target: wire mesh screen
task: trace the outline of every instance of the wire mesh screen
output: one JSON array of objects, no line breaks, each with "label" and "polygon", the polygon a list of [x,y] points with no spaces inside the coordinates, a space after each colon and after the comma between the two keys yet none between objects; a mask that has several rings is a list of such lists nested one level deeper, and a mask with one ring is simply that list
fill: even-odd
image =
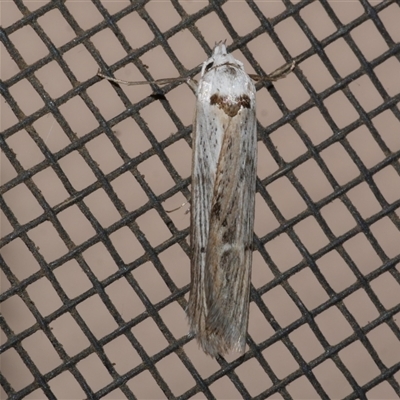
[{"label": "wire mesh screen", "polygon": [[[226,1],[25,1],[1,2],[1,212],[0,267],[1,275],[1,361],[0,382],[1,398],[115,399],[120,398],[258,398],[398,398],[400,394],[400,29],[399,1]],[[97,77],[97,71],[131,81],[195,75],[217,41],[225,39],[232,54],[244,63],[247,72],[264,76],[295,59],[297,67],[289,76],[273,84],[257,82],[258,158],[255,230],[249,328],[245,354],[213,359],[203,354],[189,334],[185,314],[190,281],[189,206],[178,207],[190,198],[191,136],[195,97],[188,87],[175,81],[163,87],[151,86],[122,87]]]}]

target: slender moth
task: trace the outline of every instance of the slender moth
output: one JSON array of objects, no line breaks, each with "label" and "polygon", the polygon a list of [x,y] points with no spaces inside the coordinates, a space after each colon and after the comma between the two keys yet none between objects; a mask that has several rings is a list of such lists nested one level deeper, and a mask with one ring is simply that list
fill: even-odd
[{"label": "slender moth", "polygon": [[191,287],[187,312],[191,331],[196,337],[203,351],[213,357],[225,354],[232,349],[244,353],[248,321],[250,280],[252,257],[257,151],[257,137],[255,107],[256,89],[251,79],[244,70],[243,64],[227,52],[224,43],[215,46],[211,57],[203,65],[197,91],[196,113],[193,128],[192,186],[191,207],[191,245],[192,249],[191,270]]},{"label": "slender moth", "polygon": [[[196,92],[196,109],[193,127],[193,136],[191,216],[191,284],[187,314],[191,334],[195,336],[203,351],[214,358],[233,350],[244,354],[249,315],[249,306],[256,182],[257,144],[256,113],[256,90],[252,80],[261,78],[248,75],[244,70],[243,64],[228,53],[224,43],[217,43],[209,60],[203,62],[199,84],[189,79],[188,83]],[[99,73],[100,76],[117,83],[140,84],[152,82],[127,82],[107,77]],[[288,72],[280,72],[266,79],[274,80],[284,76],[294,68],[294,62]],[[171,78],[154,82],[159,84],[171,82]]]}]

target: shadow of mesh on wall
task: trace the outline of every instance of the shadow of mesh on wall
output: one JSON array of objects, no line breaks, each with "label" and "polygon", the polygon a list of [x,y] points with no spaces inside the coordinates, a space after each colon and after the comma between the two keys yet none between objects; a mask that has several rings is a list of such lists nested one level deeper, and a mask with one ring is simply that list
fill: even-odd
[{"label": "shadow of mesh on wall", "polygon": [[[57,1],[22,2],[2,2],[1,53],[1,227],[0,250],[1,292],[0,398],[64,398],[256,398],[396,398],[400,396],[400,35],[400,7],[397,1],[330,2],[188,1],[83,2]],[[295,59],[296,69],[278,83],[257,82],[258,156],[256,210],[250,314],[246,353],[213,360],[202,353],[188,333],[185,311],[190,281],[189,205],[167,213],[190,199],[191,137],[195,97],[187,86],[176,81],[163,86],[120,86],[99,78],[96,71],[130,81],[197,75],[216,41],[227,39],[229,51],[245,64],[247,72],[264,76]]]}]

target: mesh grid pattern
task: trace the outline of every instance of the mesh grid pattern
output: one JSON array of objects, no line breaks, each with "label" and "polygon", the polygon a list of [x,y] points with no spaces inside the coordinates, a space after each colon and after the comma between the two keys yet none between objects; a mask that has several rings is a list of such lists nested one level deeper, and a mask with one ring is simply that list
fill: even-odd
[{"label": "mesh grid pattern", "polygon": [[[1,27],[2,54],[14,67],[2,73],[2,131],[0,137],[2,156],[0,261],[2,277],[0,328],[2,332],[0,384],[3,398],[72,398],[57,389],[57,382],[74,387],[81,398],[143,398],[150,395],[137,389],[140,381],[156,390],[152,396],[187,399],[201,395],[206,398],[233,397],[261,399],[276,395],[287,399],[301,397],[294,383],[307,381],[307,396],[347,399],[381,397],[380,388],[393,397],[400,396],[400,356],[388,360],[378,343],[389,340],[393,354],[400,354],[399,342],[400,282],[400,85],[400,44],[387,19],[389,15],[400,15],[400,5],[397,1],[359,2],[360,13],[344,22],[333,2],[282,1],[275,16],[266,15],[258,1],[242,2],[255,27],[243,35],[229,9],[229,1],[200,2],[190,11],[191,2],[168,1],[175,14],[170,25],[160,27],[162,19],[153,19],[150,1],[120,2],[118,6],[95,0],[77,3],[67,1],[27,2],[16,0],[4,7],[13,21]],[[248,349],[243,357],[208,361],[206,373],[195,359],[189,346],[197,347],[184,332],[189,270],[188,219],[184,209],[170,215],[162,203],[174,206],[190,196],[190,173],[191,117],[175,107],[174,97],[187,99],[191,92],[177,82],[161,87],[125,89],[96,77],[97,68],[112,75],[135,68],[147,80],[162,78],[165,70],[173,75],[194,76],[212,45],[205,29],[212,15],[233,41],[228,50],[238,50],[257,74],[266,75],[251,44],[267,35],[282,64],[295,59],[298,67],[285,83],[257,84],[261,99],[268,95],[279,116],[266,124],[258,98],[260,159],[267,153],[272,166],[258,167],[257,208],[269,213],[273,228],[265,228],[261,210],[255,237],[255,253]],[[361,380],[346,352],[351,346],[372,361],[374,372]],[[355,32],[366,23],[381,41],[375,53],[366,53]],[[174,41],[180,33],[205,52],[195,62],[189,63]],[[307,8],[316,5],[330,23],[331,33],[319,38],[314,19],[307,19]],[[44,20],[57,17],[69,24],[69,37],[60,43],[56,30],[49,34]],[[334,339],[320,318],[327,315],[344,320],[349,329]],[[318,59],[329,79],[318,90],[306,62]],[[350,50],[339,57],[344,66],[356,59],[357,68],[340,70],[329,50],[338,43]],[[323,300],[313,303],[306,302],[297,278],[311,282],[307,290],[321,290]],[[257,393],[242,367],[262,371],[266,383]],[[142,37],[134,37],[141,46],[130,45],[124,20],[133,16]],[[17,38],[25,29],[42,50],[33,55]],[[151,54],[161,48],[169,61],[152,75]],[[321,349],[308,354],[294,336],[305,326],[313,338],[305,347]],[[308,43],[293,50],[289,42],[300,40],[292,33],[285,36],[284,24],[290,22]],[[289,300],[295,317],[286,320],[270,305]],[[359,306],[374,310],[364,322],[348,300],[362,293]],[[52,65],[69,88],[63,91],[42,72]],[[154,132],[154,110],[168,116],[167,129]],[[101,34],[112,34],[116,52],[105,57]],[[280,369],[268,359],[269,349],[275,349],[291,369]],[[136,363],[123,367],[112,359],[116,347]],[[75,71],[69,55],[88,61],[90,71]],[[276,193],[288,186],[294,202],[283,206]],[[347,389],[338,393],[320,377],[322,365],[333,383]],[[283,267],[276,248],[280,243],[292,255]],[[295,99],[285,92],[285,85],[296,85],[303,94]],[[271,334],[258,336],[251,329],[268,322]],[[108,96],[121,102],[113,110],[100,100]],[[234,392],[218,392],[217,383],[227,381]],[[347,284],[336,285],[332,275],[344,273]],[[182,376],[184,390],[174,383],[169,373]],[[367,86],[380,100],[369,104],[370,92],[357,91]],[[344,107],[353,110],[353,118],[341,120]],[[317,114],[322,123],[315,131],[309,123]],[[158,294],[151,290],[153,280],[165,288]],[[94,15],[86,27],[81,19],[84,12]],[[109,164],[105,165],[98,149],[109,152]],[[68,332],[58,328],[59,320],[68,319]],[[72,349],[75,334],[86,344]],[[150,351],[144,336],[160,344]],[[44,188],[43,181],[56,182],[51,192]],[[382,278],[388,293],[375,287]],[[172,263],[163,256],[172,249]],[[150,232],[150,224],[156,224],[157,235]],[[316,190],[310,187],[310,180],[319,182]],[[104,377],[99,385],[93,374]],[[163,313],[172,308],[172,319]],[[54,128],[54,134],[57,141],[48,140]],[[51,115],[51,125],[42,122]],[[154,161],[155,170],[145,166]],[[257,282],[260,272],[267,276]],[[371,201],[371,210],[362,208]],[[68,276],[75,284],[66,284]]]}]

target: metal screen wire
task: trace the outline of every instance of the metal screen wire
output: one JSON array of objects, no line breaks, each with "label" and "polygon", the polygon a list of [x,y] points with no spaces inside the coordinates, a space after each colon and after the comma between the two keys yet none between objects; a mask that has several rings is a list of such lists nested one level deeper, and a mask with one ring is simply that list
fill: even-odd
[{"label": "metal screen wire", "polygon": [[[302,398],[389,399],[400,398],[400,28],[399,1],[189,1],[24,1],[1,2],[1,228],[0,251],[1,291],[0,398],[65,399],[252,398],[297,399]],[[189,335],[185,312],[190,281],[189,204],[178,207],[190,198],[191,136],[195,97],[187,85],[175,81],[165,86],[121,86],[97,77],[97,71],[131,81],[198,75],[201,63],[207,59],[215,42],[226,39],[229,52],[244,63],[247,72],[264,76],[295,59],[296,69],[284,79],[271,83],[257,82],[258,173],[250,316],[246,353],[215,360],[204,355]]]}]

